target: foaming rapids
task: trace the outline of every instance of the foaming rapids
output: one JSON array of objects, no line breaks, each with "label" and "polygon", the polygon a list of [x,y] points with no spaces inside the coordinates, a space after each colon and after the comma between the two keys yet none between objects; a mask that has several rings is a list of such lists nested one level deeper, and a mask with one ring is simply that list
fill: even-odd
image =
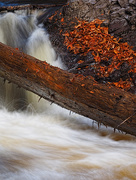
[{"label": "foaming rapids", "polygon": [[0,133],[1,131],[0,140],[0,179],[5,180],[26,180],[65,180],[63,179],[70,180],[91,180],[89,179],[98,180],[109,180],[114,179],[118,180],[122,179],[135,180],[136,174],[136,139],[131,136],[115,133],[110,130],[98,129],[92,126],[92,121],[75,114],[69,115],[69,112],[61,109],[55,105],[51,105],[46,109],[44,113],[40,113],[36,114],[23,112],[9,112],[5,109],[0,109]]},{"label": "foaming rapids", "polygon": [[[136,139],[132,136],[119,133],[118,132],[114,133],[112,129],[102,126],[98,128],[96,123],[89,119],[70,112],[57,106],[58,105],[48,103],[47,101],[43,100],[38,103],[38,97],[21,89],[19,89],[14,85],[7,83],[5,85],[1,79],[0,84],[0,96],[1,100],[0,111],[0,180],[66,180],[136,180]],[[21,50],[41,60],[45,60],[51,64],[59,67],[64,68],[59,57],[56,54],[49,39],[49,35],[43,27],[36,22],[37,12],[32,15],[27,16],[25,13],[8,13],[0,16],[0,41],[8,45]],[[23,111],[19,110],[26,109]]]}]

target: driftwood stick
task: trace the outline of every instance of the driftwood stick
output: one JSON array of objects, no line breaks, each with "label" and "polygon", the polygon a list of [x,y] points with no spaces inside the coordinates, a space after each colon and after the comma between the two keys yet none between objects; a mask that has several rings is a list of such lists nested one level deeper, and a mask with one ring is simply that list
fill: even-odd
[{"label": "driftwood stick", "polygon": [[[103,123],[107,126],[116,127],[129,117],[135,112],[136,106],[136,96],[132,94],[108,85],[100,84],[94,81],[93,77],[85,77],[81,75],[72,74],[60,69],[56,67],[51,66],[45,62],[40,61],[37,59],[23,53],[17,50],[0,43],[0,76],[26,89],[33,92],[41,97],[42,97],[61,106],[77,113],[95,120],[99,123]],[[136,136],[136,113],[130,119],[117,128],[125,132]]]}]

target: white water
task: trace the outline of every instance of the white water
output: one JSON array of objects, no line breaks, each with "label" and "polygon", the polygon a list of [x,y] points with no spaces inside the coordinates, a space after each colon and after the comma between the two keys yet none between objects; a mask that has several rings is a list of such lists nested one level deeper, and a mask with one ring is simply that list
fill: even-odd
[{"label": "white water", "polygon": [[[3,15],[0,16],[0,42],[1,42],[14,48],[16,48],[43,61],[47,61],[48,63],[62,68],[63,66],[60,59],[56,54],[56,53],[52,47],[51,43],[49,39],[49,36],[46,31],[42,26],[42,25],[37,26],[37,23],[36,18],[39,14],[36,10],[32,15],[26,16],[26,12],[24,11],[22,12],[17,12],[17,14],[13,13],[7,13]],[[3,78],[2,81],[0,78],[0,87],[1,85],[0,94],[0,98],[2,102],[2,104],[8,108],[10,110],[19,109],[23,109],[27,106],[31,104],[32,107],[39,111],[43,111],[43,101],[42,99],[40,103],[37,103],[39,98],[39,97],[23,90],[24,89],[18,89],[16,85],[7,83],[6,81],[6,86],[3,82]]]},{"label": "white water", "polygon": [[[15,95],[6,84],[6,87],[1,85],[1,95],[0,120],[0,180],[65,180],[136,180],[136,139],[132,136],[116,133],[114,133],[112,129],[102,127],[98,130],[96,122],[93,125],[93,121],[75,114],[69,114],[69,111],[61,108],[53,104],[53,105],[43,100],[40,104],[32,101],[35,97],[31,99],[31,103],[25,111],[16,111],[10,112],[6,109],[12,109],[13,102]],[[50,43],[48,35],[41,27],[37,27],[35,23],[35,18],[30,19],[25,26],[26,21],[21,19],[26,19],[26,15],[17,16],[10,13],[10,17],[14,18],[10,22],[10,26],[5,25],[6,27],[11,27],[11,31],[19,32],[14,34],[19,37],[17,39],[13,37],[8,38],[10,34],[5,35],[7,31],[9,32],[10,28],[6,31],[3,25],[6,21],[5,16],[0,17],[0,35],[1,41],[8,44],[11,38],[16,47],[17,45],[25,51],[30,54],[44,60],[48,57],[49,63],[60,65],[60,60],[55,61],[57,57]],[[16,23],[21,20],[22,24],[21,28],[29,27],[29,32],[24,35],[19,34],[24,30],[18,31],[13,24],[15,24],[14,19],[16,19]],[[12,101],[9,100],[5,101],[6,96],[12,97]],[[23,45],[19,41],[25,42]],[[33,108],[32,104],[36,105]]]}]

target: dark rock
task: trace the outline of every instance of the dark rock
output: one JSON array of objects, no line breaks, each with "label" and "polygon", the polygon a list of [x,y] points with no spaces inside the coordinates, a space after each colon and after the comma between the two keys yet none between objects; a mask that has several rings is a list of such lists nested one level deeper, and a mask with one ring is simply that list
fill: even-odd
[{"label": "dark rock", "polygon": [[129,4],[132,5],[136,6],[136,0],[129,0]]},{"label": "dark rock", "polygon": [[118,0],[119,5],[122,7],[126,8],[127,7],[129,2],[127,1],[129,0]]},{"label": "dark rock", "polygon": [[111,23],[110,23],[109,27],[109,31],[112,33],[113,32],[116,34],[122,33],[122,32],[130,29],[130,27],[125,19],[122,19],[120,18],[115,20]]},{"label": "dark rock", "polygon": [[120,70],[116,70],[108,77],[110,77],[110,81],[113,82],[118,82],[120,79],[121,75],[121,71]]},{"label": "dark rock", "polygon": [[121,69],[120,69],[122,73],[123,73],[127,72],[130,68],[130,64],[129,66],[128,63],[124,62],[121,66]]},{"label": "dark rock", "polygon": [[136,14],[133,14],[130,18],[130,22],[132,25],[136,25]]}]

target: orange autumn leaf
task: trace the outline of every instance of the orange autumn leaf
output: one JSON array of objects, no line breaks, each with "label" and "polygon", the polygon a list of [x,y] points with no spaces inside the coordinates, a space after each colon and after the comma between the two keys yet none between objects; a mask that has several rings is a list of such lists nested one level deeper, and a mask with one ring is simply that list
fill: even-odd
[{"label": "orange autumn leaf", "polygon": [[109,28],[105,27],[101,29],[103,30],[102,31],[106,34],[108,34],[108,29]]},{"label": "orange autumn leaf", "polygon": [[64,22],[64,18],[63,19],[62,17],[61,22]]},{"label": "orange autumn leaf", "polygon": [[83,60],[80,60],[76,63],[80,64],[84,62]]}]

